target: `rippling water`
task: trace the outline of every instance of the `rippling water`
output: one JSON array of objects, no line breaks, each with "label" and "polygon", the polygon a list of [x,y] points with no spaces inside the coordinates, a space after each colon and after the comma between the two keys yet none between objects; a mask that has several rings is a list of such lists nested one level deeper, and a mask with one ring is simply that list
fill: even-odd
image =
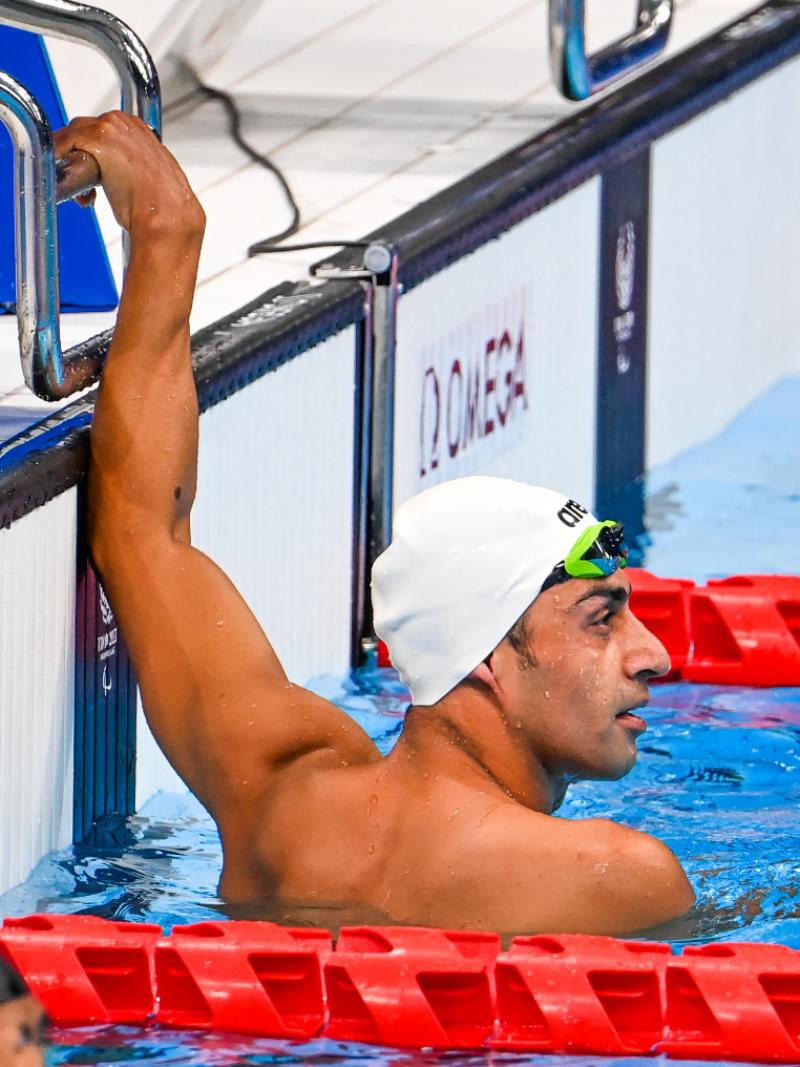
[{"label": "rippling water", "polygon": [[[640,760],[629,776],[617,783],[583,783],[572,787],[560,814],[580,818],[604,816],[662,837],[680,857],[699,895],[695,913],[665,934],[676,944],[714,939],[778,941],[800,949],[800,820],[796,817],[800,788],[800,690],[752,690],[671,684],[656,687],[651,706],[645,713],[651,728],[640,740]],[[0,911],[17,915],[38,910],[88,912],[111,918],[156,921],[166,926],[227,915],[215,891],[222,856],[213,823],[194,799],[163,795],[149,804],[143,813],[105,831],[91,844],[47,857],[26,884],[0,898]],[[231,1036],[111,1028],[57,1035],[52,1062],[103,1065],[127,1060],[206,1064],[328,1063],[482,1065],[491,1063],[542,1064],[545,1057],[452,1054],[436,1057],[320,1040],[302,1045],[285,1042],[241,1040]],[[406,698],[392,671],[359,674],[343,683],[320,686],[369,729],[384,751],[390,748],[400,728]],[[315,922],[314,913],[292,912],[287,920]],[[551,1062],[566,1067],[571,1061],[560,1057]]]},{"label": "rippling water", "polygon": [[[639,741],[640,759],[629,776],[616,783],[587,782],[572,786],[559,815],[578,818],[607,817],[664,839],[681,859],[699,894],[696,915],[669,932],[676,943],[721,938],[778,941],[800,948],[800,905],[795,898],[800,884],[800,820],[796,817],[800,789],[800,689],[751,690],[674,683],[654,687],[652,703],[645,714],[650,729]],[[110,918],[158,922],[165,926],[225,916],[228,910],[215,893],[221,858],[219,841],[210,818],[193,798],[162,795],[152,800],[138,816],[102,828],[90,843],[48,856],[24,885],[0,897],[0,912],[19,915],[40,910],[88,912]],[[390,749],[400,730],[407,698],[393,671],[360,672],[343,682],[325,681],[316,687],[333,697],[369,731],[384,752]],[[315,922],[315,914],[296,909],[289,916],[270,914],[275,919]]]}]

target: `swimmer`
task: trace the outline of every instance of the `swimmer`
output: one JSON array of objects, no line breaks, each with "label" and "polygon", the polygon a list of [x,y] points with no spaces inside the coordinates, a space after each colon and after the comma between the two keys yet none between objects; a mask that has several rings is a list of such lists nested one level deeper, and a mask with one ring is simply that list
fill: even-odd
[{"label": "swimmer", "polygon": [[224,573],[190,544],[190,512],[197,482],[198,408],[190,357],[189,317],[204,226],[204,215],[176,162],[139,121],[116,113],[75,121],[57,135],[58,153],[80,148],[96,156],[115,218],[131,235],[131,254],[115,331],[100,385],[91,438],[90,548],[130,649],[149,724],[171,763],[216,820],[225,854],[219,892],[232,905],[247,907],[266,900],[357,905],[397,922],[504,931],[549,931],[621,934],[652,927],[685,913],[694,897],[677,859],[660,840],[609,821],[555,818],[569,783],[582,779],[618,779],[634,766],[649,681],[670,667],[665,649],[631,613],[621,528],[601,522],[563,495],[498,479],[466,479],[441,486],[405,504],[396,517],[394,542],[374,567],[375,621],[414,697],[400,739],[386,759],[354,720],[327,701],[291,682],[255,617]]},{"label": "swimmer", "polygon": [[38,1003],[31,995],[23,979],[5,960],[0,957],[0,1067],[44,1067],[43,1045],[47,1019]]}]

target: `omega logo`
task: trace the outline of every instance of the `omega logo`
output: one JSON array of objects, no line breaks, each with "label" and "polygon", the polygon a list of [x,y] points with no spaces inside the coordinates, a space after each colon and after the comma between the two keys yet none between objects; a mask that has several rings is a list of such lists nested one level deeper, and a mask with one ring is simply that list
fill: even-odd
[{"label": "omega logo", "polygon": [[420,479],[454,462],[465,453],[472,453],[481,441],[508,432],[509,426],[518,422],[528,406],[524,321],[514,329],[503,328],[484,340],[477,350],[463,349],[441,365],[425,365],[421,379],[419,418],[420,435],[419,468]]}]

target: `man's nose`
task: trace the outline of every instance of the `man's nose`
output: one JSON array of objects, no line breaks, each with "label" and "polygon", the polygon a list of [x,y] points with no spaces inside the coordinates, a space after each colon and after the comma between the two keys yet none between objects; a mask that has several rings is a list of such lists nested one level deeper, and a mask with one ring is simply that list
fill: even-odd
[{"label": "man's nose", "polygon": [[630,642],[626,657],[626,673],[631,677],[640,676],[657,677],[665,675],[671,668],[671,660],[669,654],[660,639],[654,634],[628,609],[630,616],[629,638]]}]

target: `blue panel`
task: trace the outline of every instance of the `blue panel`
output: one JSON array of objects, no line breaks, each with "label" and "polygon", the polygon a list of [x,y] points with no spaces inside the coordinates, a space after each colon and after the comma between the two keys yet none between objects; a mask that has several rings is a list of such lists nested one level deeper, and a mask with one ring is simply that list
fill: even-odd
[{"label": "blue panel", "polygon": [[644,525],[644,489],[650,185],[650,154],[649,147],[605,171],[602,178],[599,291],[597,425],[595,514],[624,522],[633,565],[641,566]]},{"label": "blue panel", "polygon": [[[58,207],[61,310],[66,311],[113,309],[117,304],[117,293],[94,211],[82,209],[71,202]],[[0,25],[0,68],[24,85],[40,103],[54,129],[65,126],[67,119],[43,40],[38,35]],[[0,313],[14,311],[16,288],[15,277],[13,151],[11,139],[4,127],[0,125]]]},{"label": "blue panel", "polygon": [[86,497],[85,488],[81,491],[76,615],[75,707],[73,833],[75,843],[90,839],[98,827],[107,826],[109,818],[124,817],[133,812],[135,801],[136,719],[136,685],[132,667],[112,609],[102,589],[85,549]]}]

